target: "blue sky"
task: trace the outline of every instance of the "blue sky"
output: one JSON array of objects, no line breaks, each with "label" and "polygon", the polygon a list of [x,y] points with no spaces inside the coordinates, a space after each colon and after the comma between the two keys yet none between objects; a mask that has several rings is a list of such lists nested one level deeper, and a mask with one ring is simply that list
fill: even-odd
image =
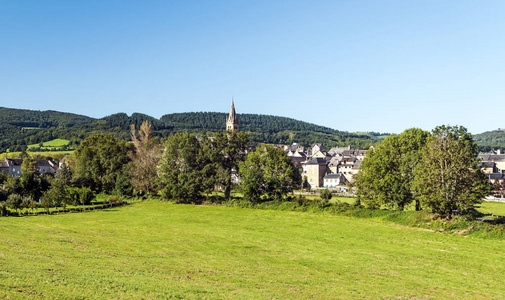
[{"label": "blue sky", "polygon": [[232,95],[238,112],[285,116],[346,131],[400,132],[413,126],[429,130],[440,124],[463,125],[474,134],[505,127],[503,118],[505,87],[505,1],[403,1],[88,1],[0,1],[0,106],[41,110],[56,110],[101,117],[118,112],[142,112],[156,117],[175,112],[206,111],[228,112]]}]

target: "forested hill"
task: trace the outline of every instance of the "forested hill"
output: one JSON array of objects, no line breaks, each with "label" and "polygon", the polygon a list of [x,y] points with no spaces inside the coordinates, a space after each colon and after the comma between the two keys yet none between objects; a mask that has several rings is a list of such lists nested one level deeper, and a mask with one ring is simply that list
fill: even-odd
[{"label": "forested hill", "polygon": [[505,129],[490,131],[479,134],[474,135],[474,139],[479,146],[480,150],[486,152],[492,150],[502,148],[500,149],[505,150]]},{"label": "forested hill", "polygon": [[[11,151],[22,151],[28,145],[49,141],[57,138],[70,140],[72,145],[77,145],[87,136],[95,132],[107,132],[127,141],[130,137],[130,126],[134,123],[137,127],[146,120],[152,123],[155,135],[161,137],[167,136],[171,133],[185,131],[198,134],[225,130],[226,113],[204,112],[168,114],[159,119],[143,114],[135,113],[130,116],[124,113],[119,113],[97,119],[75,114],[52,111],[36,111],[4,108],[0,108],[0,152]],[[250,139],[253,144],[260,143],[289,144],[295,141],[306,146],[316,143],[321,143],[326,147],[350,145],[357,148],[367,148],[379,141],[375,136],[363,134],[354,134],[284,117],[249,114],[239,114],[240,131],[250,131]]]},{"label": "forested hill", "polygon": [[71,113],[67,113],[55,111],[39,111],[20,109],[15,109],[0,107],[0,119],[3,124],[1,125],[9,125],[19,127],[45,128],[56,127],[71,127],[75,125],[92,121],[95,119],[85,116]]},{"label": "forested hill", "polygon": [[[285,117],[267,115],[247,114],[238,114],[239,124],[239,130],[250,132],[250,140],[255,143],[289,144],[296,142],[303,145],[308,146],[314,143],[321,143],[327,148],[337,146],[342,146],[351,145],[357,148],[367,148],[379,142],[377,138],[371,135],[361,134],[357,134],[341,131]],[[196,112],[192,113],[177,113],[164,115],[161,119],[165,124],[172,127],[177,131],[184,130],[192,132],[218,131],[225,130],[225,123],[228,113],[204,112]]]},{"label": "forested hill", "polygon": [[[278,132],[286,130],[299,131],[311,131],[332,134],[339,134],[339,131],[329,128],[301,121],[290,118],[270,115],[246,114],[238,114],[240,130],[254,132],[258,131],[269,132]],[[188,128],[204,128],[214,130],[222,130],[226,129],[225,122],[228,113],[204,112],[194,112],[190,113],[179,113],[169,114],[162,116],[161,120],[170,125]]]}]

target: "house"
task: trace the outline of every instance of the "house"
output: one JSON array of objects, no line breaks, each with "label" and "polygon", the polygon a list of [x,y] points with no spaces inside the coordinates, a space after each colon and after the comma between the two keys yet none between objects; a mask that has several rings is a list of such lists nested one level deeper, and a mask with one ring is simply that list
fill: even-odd
[{"label": "house", "polygon": [[307,159],[306,155],[302,152],[297,152],[293,153],[292,154],[290,150],[291,155],[290,156],[288,152],[288,157],[290,158],[292,163],[295,167],[299,169],[302,168],[302,163],[306,161]]},{"label": "house", "polygon": [[[22,177],[21,167],[23,163],[23,159],[10,159],[6,158],[5,160],[0,162],[0,172],[8,173],[10,177]],[[37,166],[37,170],[39,174],[43,174],[48,173],[53,174],[57,172],[58,166],[54,161],[50,160],[36,159]]]},{"label": "house", "polygon": [[487,173],[486,175],[491,183],[499,182],[501,185],[505,180],[505,174],[503,173]]},{"label": "house", "polygon": [[340,154],[340,155],[345,151],[354,150],[350,145],[346,147],[336,147],[332,148],[327,152],[332,156],[336,156],[334,155]]},{"label": "house", "polygon": [[312,158],[321,158],[325,159],[328,163],[330,161],[332,157],[327,153],[323,151],[318,151],[315,153],[313,153]]},{"label": "house", "polygon": [[[482,161],[484,163],[489,162],[493,162],[495,165],[495,171],[499,173],[505,173],[505,155],[501,154],[495,154],[491,153],[492,154],[480,154],[479,157]],[[500,151],[497,151],[497,153],[500,153]]]},{"label": "house", "polygon": [[496,167],[496,163],[491,161],[487,161],[485,162],[481,162],[479,165],[480,168],[483,173],[496,173],[498,172]]},{"label": "house", "polygon": [[347,181],[343,175],[344,174],[338,173],[334,174],[327,174],[323,179],[323,186],[327,188],[333,188],[337,187],[346,183]]},{"label": "house", "polygon": [[308,177],[306,178],[312,189],[313,188],[320,188],[323,184],[323,179],[327,172],[327,164],[325,159],[321,158],[314,158],[308,162],[302,163],[303,171],[302,176]]}]

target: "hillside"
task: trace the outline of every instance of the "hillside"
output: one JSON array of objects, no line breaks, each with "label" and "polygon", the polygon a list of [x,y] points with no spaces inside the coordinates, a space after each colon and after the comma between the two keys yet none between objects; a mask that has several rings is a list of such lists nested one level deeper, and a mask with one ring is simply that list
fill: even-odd
[{"label": "hillside", "polygon": [[503,130],[498,130],[490,131],[479,134],[474,135],[474,139],[477,143],[482,151],[486,152],[491,150],[500,148],[505,151],[505,130],[501,129]]},{"label": "hillside", "polygon": [[[20,109],[16,109],[0,107],[0,153],[10,148],[13,151],[24,149],[28,145],[48,141],[59,137],[64,132],[70,132],[72,128],[78,125],[94,122],[95,119],[86,116],[70,113],[54,111],[39,111]],[[59,133],[53,133],[53,129],[59,129]]]},{"label": "hillside", "polygon": [[[366,148],[378,142],[378,139],[370,135],[356,134],[337,130],[285,117],[267,115],[247,114],[238,114],[240,130],[251,132],[250,136],[250,140],[254,143],[290,144],[293,142],[308,146],[314,143],[321,143],[326,147],[351,145],[358,148]],[[206,112],[194,112],[192,113],[182,113],[168,114],[161,117],[161,121],[173,127],[175,131],[186,131],[195,132],[218,131],[225,130],[226,113]]]},{"label": "hillside", "polygon": [[[109,133],[119,138],[127,140],[130,138],[130,125],[134,123],[137,127],[145,120],[150,121],[153,125],[155,136],[163,137],[175,132],[185,131],[198,134],[202,134],[224,130],[225,126],[226,113],[208,112],[180,113],[168,114],[159,119],[143,114],[135,113],[130,116],[124,113],[119,113],[97,119],[75,114],[52,111],[38,111],[4,108],[0,108],[0,152],[11,151],[21,151],[29,145],[37,144],[55,139],[65,139],[70,141],[70,145],[78,145],[81,140],[92,133],[97,131]],[[350,145],[359,148],[367,148],[380,140],[372,135],[349,133],[285,117],[250,114],[238,114],[240,122],[240,130],[250,132],[250,139],[253,144],[260,143],[271,143],[288,144],[295,142],[308,146],[314,143],[322,143],[327,147]]]},{"label": "hillside", "polygon": [[[8,150],[13,151],[21,151],[31,145],[58,139],[65,139],[70,141],[70,146],[76,146],[87,136],[97,131],[109,133],[119,138],[126,140],[130,139],[130,125],[135,124],[138,128],[142,122],[146,120],[152,123],[155,135],[161,138],[167,136],[171,133],[184,131],[199,134],[224,130],[227,113],[211,112],[197,112],[165,114],[159,119],[140,113],[135,113],[130,116],[124,113],[119,113],[97,119],[77,114],[54,111],[38,111],[0,107],[0,153]],[[297,142],[302,145],[308,146],[314,143],[321,143],[327,148],[335,146],[343,146],[350,145],[356,148],[366,148],[379,142],[385,137],[378,133],[351,133],[297,120],[291,118],[267,115],[249,114],[238,114],[240,122],[240,130],[250,132],[250,139],[253,144],[261,143],[286,144]],[[487,151],[498,148],[505,149],[505,130],[496,130],[473,135],[481,151]]]}]

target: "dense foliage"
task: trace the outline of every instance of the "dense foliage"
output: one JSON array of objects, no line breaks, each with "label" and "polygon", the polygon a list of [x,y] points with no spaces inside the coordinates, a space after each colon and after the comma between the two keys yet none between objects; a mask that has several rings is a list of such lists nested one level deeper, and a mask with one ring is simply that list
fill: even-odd
[{"label": "dense foliage", "polygon": [[254,152],[249,153],[240,168],[241,188],[245,199],[255,203],[258,203],[265,200],[282,200],[289,190],[300,187],[301,181],[301,176],[299,172],[293,165],[290,159],[283,150],[277,149],[271,146],[261,146]]},{"label": "dense foliage", "polygon": [[88,187],[96,191],[112,192],[116,185],[116,179],[126,171],[126,166],[130,161],[129,154],[133,149],[133,145],[125,143],[125,141],[119,140],[110,135],[98,133],[85,139],[80,146],[75,152],[76,170],[77,180],[80,185]]},{"label": "dense foliage", "polygon": [[197,200],[203,192],[211,187],[204,185],[204,168],[205,168],[202,143],[195,136],[188,133],[180,133],[169,136],[165,144],[165,150],[161,159],[159,168],[160,180],[162,188],[161,194],[163,198],[168,200],[175,199],[182,203],[187,203]]},{"label": "dense foliage", "polygon": [[[413,172],[419,160],[420,154],[420,150],[425,146],[429,133],[420,129],[413,128],[405,131],[400,135],[393,134],[385,139],[380,145],[368,152],[366,157],[360,167],[360,170],[356,176],[357,195],[362,203],[367,207],[378,208],[382,206],[402,210],[416,199],[411,186],[414,178]],[[419,204],[417,201],[416,210],[419,210]]]},{"label": "dense foliage", "polygon": [[244,158],[247,147],[247,137],[245,133],[237,132],[222,132],[209,136],[197,136],[187,133],[179,133],[169,136],[165,144],[165,149],[159,165],[158,174],[160,180],[161,194],[164,199],[170,200],[174,199],[183,203],[198,201],[203,193],[209,194],[218,189],[222,189],[225,193],[225,198],[229,198],[232,187],[232,176],[238,169],[239,164]]},{"label": "dense foliage", "polygon": [[[95,132],[106,133],[123,140],[130,140],[130,127],[133,123],[137,129],[145,120],[152,124],[152,136],[157,137],[165,137],[172,133],[187,132],[199,135],[203,135],[209,132],[219,132],[225,129],[226,113],[203,112],[170,114],[165,115],[159,120],[144,114],[135,113],[129,116],[124,113],[118,113],[100,119],[96,119],[72,114],[47,111],[30,111],[4,108],[0,110],[0,137],[0,152],[26,150],[28,145],[37,144],[55,139],[65,139],[71,141],[67,148],[77,148],[81,141]],[[265,143],[276,144],[290,144],[294,142],[307,146],[317,143],[322,143],[327,147],[351,145],[356,148],[364,149],[378,142],[379,138],[373,134],[356,134],[339,131],[325,127],[284,117],[249,114],[239,114],[240,130],[249,132],[249,141],[253,144]]]},{"label": "dense foliage", "polygon": [[485,132],[483,133],[474,135],[474,139],[476,143],[477,143],[479,147],[479,151],[484,152],[488,152],[491,150],[500,149],[505,151],[505,130],[501,129],[498,130]]},{"label": "dense foliage", "polygon": [[466,211],[472,208],[474,204],[480,203],[484,197],[488,195],[491,189],[490,183],[478,167],[479,161],[477,147],[471,135],[462,127],[455,127],[439,126],[434,131],[422,153],[421,161],[416,168],[413,186],[423,206],[430,209],[434,212],[450,219],[454,210]]},{"label": "dense foliage", "polygon": [[360,200],[365,206],[373,208],[387,207],[402,210],[413,201],[416,201],[416,210],[423,208],[446,218],[450,219],[454,211],[466,212],[473,208],[473,205],[481,202],[483,197],[488,195],[490,191],[490,185],[485,175],[480,171],[477,147],[471,135],[462,127],[454,127],[440,126],[433,130],[432,135],[419,129],[411,129],[407,130],[399,136],[393,135],[387,138],[375,149],[369,152],[362,164],[356,179],[357,194]]}]

